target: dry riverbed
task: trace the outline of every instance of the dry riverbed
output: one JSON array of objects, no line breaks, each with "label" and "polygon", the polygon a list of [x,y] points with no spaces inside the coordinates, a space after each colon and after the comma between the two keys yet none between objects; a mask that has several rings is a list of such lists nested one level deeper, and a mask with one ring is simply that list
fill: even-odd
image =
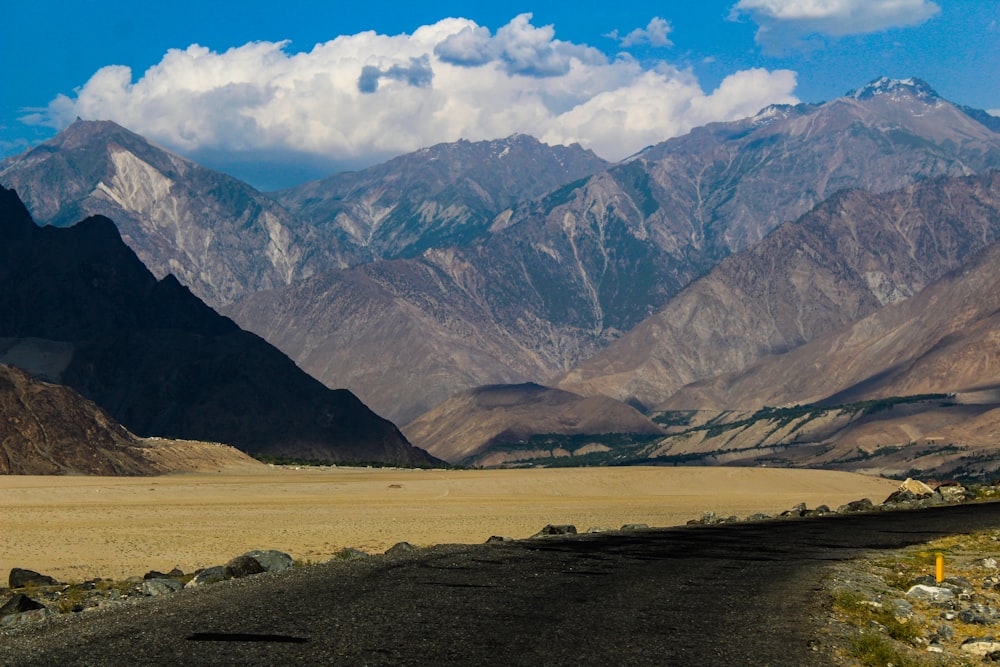
[{"label": "dry riverbed", "polygon": [[804,501],[810,508],[823,504],[834,507],[866,496],[878,503],[898,487],[897,481],[831,471],[723,468],[661,467],[505,470],[416,470],[349,468],[292,468],[257,465],[212,472],[140,478],[0,476],[0,574],[16,566],[42,572],[63,581],[79,581],[94,577],[125,578],[152,570],[168,571],[176,567],[186,572],[219,564],[251,549],[280,549],[303,561],[324,561],[346,546],[377,553],[402,540],[417,545],[484,542],[491,534],[525,539],[547,524],[575,524],[581,532],[592,527],[617,528],[629,522],[661,527],[680,525],[707,512],[744,517],[759,512],[775,514]]}]

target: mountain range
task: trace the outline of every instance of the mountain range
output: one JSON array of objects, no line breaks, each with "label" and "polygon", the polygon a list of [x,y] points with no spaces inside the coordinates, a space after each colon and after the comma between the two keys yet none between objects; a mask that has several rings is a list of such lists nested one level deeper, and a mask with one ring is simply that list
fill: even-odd
[{"label": "mountain range", "polygon": [[[943,100],[924,81],[880,79],[824,104],[768,107],[750,118],[707,126],[646,149],[621,163],[610,165],[578,146],[552,147],[520,134],[497,141],[443,143],[362,171],[338,175],[269,195],[165,151],[112,123],[79,121],[48,143],[0,163],[0,183],[17,188],[38,220],[59,227],[90,213],[106,214],[156,277],[135,278],[144,295],[142,322],[164,307],[207,341],[239,329],[198,301],[182,285],[288,354],[304,370],[330,387],[345,387],[435,451],[472,464],[518,460],[517,448],[612,456],[617,445],[569,445],[586,431],[614,440],[613,424],[628,424],[636,438],[619,440],[634,458],[681,457],[731,449],[723,432],[743,434],[740,446],[799,447],[789,461],[843,465],[865,409],[844,406],[914,394],[966,397],[905,402],[912,419],[955,423],[956,405],[976,405],[978,447],[988,431],[994,373],[990,313],[954,304],[988,304],[989,260],[999,230],[1000,123],[989,114]],[[36,375],[67,382],[80,361],[93,362],[78,339],[46,331],[48,313],[20,332],[9,350],[34,352]],[[80,322],[91,342],[107,335],[95,321],[113,321],[116,333],[132,326],[130,316],[102,303],[91,320],[78,315],[71,290],[53,308]],[[786,438],[769,406],[826,405]],[[239,375],[243,359],[208,345],[205,355],[229,360],[220,372]],[[109,384],[76,378],[75,385],[88,398],[113,392]],[[34,294],[12,290],[14,320],[25,317]],[[868,437],[898,438],[901,431],[879,431],[880,416],[862,419]],[[76,233],[106,235],[107,220],[99,217],[85,220]],[[107,268],[63,281],[115,283]],[[673,420],[686,424],[658,445],[648,441]],[[823,459],[811,445],[836,441],[846,448]],[[602,397],[617,399],[658,417],[658,427],[633,409]],[[532,436],[554,428],[542,450]],[[42,272],[42,264],[22,265],[27,276]],[[608,418],[587,422],[588,409]],[[137,350],[127,364],[146,362]],[[173,347],[157,338],[154,349]]]},{"label": "mountain range", "polygon": [[572,369],[667,304],[683,288],[733,252],[752,246],[782,222],[793,220],[845,187],[880,193],[940,175],[961,176],[1000,167],[1000,136],[922,84],[879,81],[827,104],[768,108],[750,119],[708,126],[650,148],[627,162],[514,207],[493,219],[490,236],[469,246],[431,249],[412,259],[370,263],[350,270],[323,273],[280,289],[255,293],[227,308],[225,313],[279,346],[321,381],[338,378],[383,414],[404,423],[457,392],[481,384],[550,380]]}]

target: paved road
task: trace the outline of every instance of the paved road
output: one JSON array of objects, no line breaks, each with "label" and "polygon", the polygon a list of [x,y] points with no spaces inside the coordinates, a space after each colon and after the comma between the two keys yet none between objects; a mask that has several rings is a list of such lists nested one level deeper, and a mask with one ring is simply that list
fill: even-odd
[{"label": "paved road", "polygon": [[817,594],[825,566],[876,549],[903,547],[947,534],[1000,527],[1000,502],[908,512],[588,536],[573,539],[551,538],[490,545],[437,547],[414,554],[309,568],[229,582],[106,613],[85,614],[13,636],[0,636],[0,665],[200,665],[562,665],[807,666],[830,664],[822,651],[813,651]]}]

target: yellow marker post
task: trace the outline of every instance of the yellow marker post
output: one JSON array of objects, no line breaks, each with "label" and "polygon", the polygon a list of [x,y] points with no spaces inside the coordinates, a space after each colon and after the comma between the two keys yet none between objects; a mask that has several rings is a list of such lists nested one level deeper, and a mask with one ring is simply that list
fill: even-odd
[{"label": "yellow marker post", "polygon": [[944,578],[944,559],[943,554],[937,552],[936,557],[936,567],[935,574],[936,582],[940,584]]}]

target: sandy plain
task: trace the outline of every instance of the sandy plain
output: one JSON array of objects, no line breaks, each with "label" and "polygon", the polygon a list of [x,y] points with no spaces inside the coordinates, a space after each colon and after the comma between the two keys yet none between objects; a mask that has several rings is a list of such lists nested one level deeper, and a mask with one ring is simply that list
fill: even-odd
[{"label": "sandy plain", "polygon": [[86,477],[0,476],[0,577],[14,567],[33,569],[71,583],[94,577],[119,578],[178,567],[186,572],[222,563],[250,549],[278,548],[303,561],[322,562],[346,546],[378,554],[401,540],[417,545],[484,542],[491,534],[525,539],[547,524],[574,524],[581,532],[592,527],[617,528],[627,523],[644,523],[656,527],[680,525],[707,512],[744,517],[757,512],[776,514],[797,504],[837,506],[866,496],[878,503],[898,487],[898,482],[855,474],[813,470],[665,467],[503,470],[419,470],[344,468],[294,468],[254,465],[207,473],[176,474],[154,477]]}]

